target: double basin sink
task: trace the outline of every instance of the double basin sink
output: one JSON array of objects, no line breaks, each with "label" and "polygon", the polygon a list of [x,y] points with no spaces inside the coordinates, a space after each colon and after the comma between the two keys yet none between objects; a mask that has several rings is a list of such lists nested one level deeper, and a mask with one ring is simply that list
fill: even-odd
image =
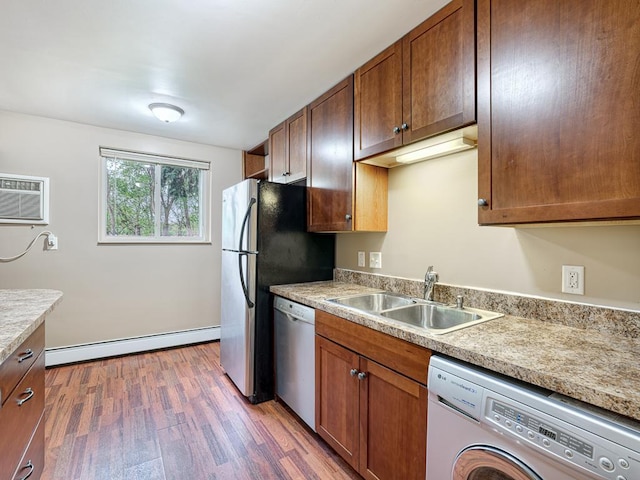
[{"label": "double basin sink", "polygon": [[328,299],[328,301],[363,312],[381,316],[388,320],[411,326],[422,328],[433,334],[443,334],[503,316],[503,314],[466,307],[461,308],[420,299],[416,299],[399,294],[387,292],[361,294]]}]

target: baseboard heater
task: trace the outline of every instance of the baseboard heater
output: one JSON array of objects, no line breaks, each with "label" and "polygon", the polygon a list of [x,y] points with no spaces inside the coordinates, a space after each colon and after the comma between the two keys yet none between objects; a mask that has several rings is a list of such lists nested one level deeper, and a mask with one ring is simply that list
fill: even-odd
[{"label": "baseboard heater", "polygon": [[206,327],[201,328],[129,338],[61,347],[45,349],[45,363],[47,367],[116,356],[147,351],[164,348],[174,347],[220,339],[220,327]]}]

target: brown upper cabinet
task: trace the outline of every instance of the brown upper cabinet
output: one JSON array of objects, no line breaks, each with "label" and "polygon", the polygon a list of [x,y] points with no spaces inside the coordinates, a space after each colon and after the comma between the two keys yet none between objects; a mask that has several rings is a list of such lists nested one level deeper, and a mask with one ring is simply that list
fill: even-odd
[{"label": "brown upper cabinet", "polygon": [[640,126],[638,53],[640,49],[640,4],[637,0],[594,1],[574,0],[534,0],[523,2],[516,0],[478,0],[478,84],[479,224],[503,224],[640,218]]},{"label": "brown upper cabinet", "polygon": [[305,179],[307,172],[307,108],[305,107],[277,126],[269,132],[270,152],[270,180],[279,183],[289,183]]},{"label": "brown upper cabinet", "polygon": [[268,169],[269,163],[268,144],[266,140],[264,142],[248,151],[243,151],[243,178],[267,179],[269,171]]},{"label": "brown upper cabinet", "polygon": [[308,109],[309,123],[307,131],[308,166],[307,183],[307,230],[316,232],[361,231],[387,231],[387,170],[381,167],[353,163],[353,76],[349,76],[309,105]]},{"label": "brown upper cabinet", "polygon": [[475,59],[475,0],[454,0],[394,44],[361,67],[355,73],[355,159],[360,160],[416,141],[471,124],[476,122]]}]

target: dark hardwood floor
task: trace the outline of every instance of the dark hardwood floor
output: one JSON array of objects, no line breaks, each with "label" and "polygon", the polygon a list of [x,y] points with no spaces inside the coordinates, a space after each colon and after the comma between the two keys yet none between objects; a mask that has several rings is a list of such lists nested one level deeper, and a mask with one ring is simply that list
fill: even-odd
[{"label": "dark hardwood floor", "polygon": [[191,346],[48,369],[46,373],[46,466],[42,480],[65,479],[99,480],[226,479],[356,479],[360,477],[312,432],[304,427],[282,404],[272,401],[253,406],[242,397],[219,366],[219,342]]}]

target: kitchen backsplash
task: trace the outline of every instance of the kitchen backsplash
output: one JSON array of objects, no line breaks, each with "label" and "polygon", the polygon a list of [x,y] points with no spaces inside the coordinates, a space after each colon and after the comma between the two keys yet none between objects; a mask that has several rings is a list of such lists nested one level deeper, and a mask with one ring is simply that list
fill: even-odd
[{"label": "kitchen backsplash", "polygon": [[[553,322],[578,328],[593,330],[611,335],[633,338],[640,338],[640,312],[636,311],[589,305],[522,295],[511,293],[461,287],[437,283],[434,292],[434,299],[442,303],[455,304],[456,296],[462,295],[466,306],[494,311],[517,317],[532,318],[543,321]],[[423,281],[337,268],[334,272],[334,280],[361,285],[421,298],[423,294]]]}]

